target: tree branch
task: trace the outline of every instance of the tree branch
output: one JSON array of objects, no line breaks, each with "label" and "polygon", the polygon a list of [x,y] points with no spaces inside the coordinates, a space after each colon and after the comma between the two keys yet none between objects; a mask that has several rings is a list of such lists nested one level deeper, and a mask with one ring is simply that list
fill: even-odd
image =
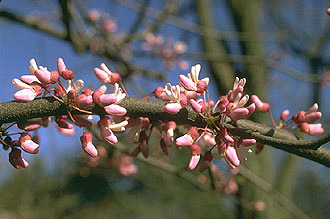
[{"label": "tree branch", "polygon": [[[302,140],[293,135],[292,133],[286,130],[272,128],[261,124],[246,120],[240,120],[234,123],[227,121],[226,126],[230,133],[234,135],[250,138],[254,138],[260,142],[299,156],[304,157],[324,165],[330,168],[330,150],[320,146],[330,141],[330,132],[322,137],[312,140]],[[165,113],[163,109],[166,102],[152,99],[131,97],[127,97],[119,104],[128,110],[127,116],[132,117],[148,117],[151,122],[166,121],[174,121],[178,124],[191,125],[205,128],[206,124],[205,120],[198,114],[193,111],[190,107],[186,107],[176,114]],[[48,116],[67,115],[67,107],[63,104],[52,97],[45,97],[43,98],[38,98],[30,102],[24,102],[12,101],[4,103],[0,103],[0,124],[14,122],[21,122],[30,119]],[[98,105],[92,104],[87,110],[94,114],[102,116],[106,114],[103,108],[99,107]],[[83,114],[74,109],[69,109],[72,114]]]}]

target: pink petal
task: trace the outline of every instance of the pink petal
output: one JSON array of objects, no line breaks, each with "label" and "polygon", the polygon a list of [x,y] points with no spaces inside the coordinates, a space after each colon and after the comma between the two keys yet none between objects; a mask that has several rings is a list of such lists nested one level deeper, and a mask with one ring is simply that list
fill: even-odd
[{"label": "pink petal", "polygon": [[241,141],[241,145],[245,147],[246,147],[250,146],[256,143],[256,140],[254,139],[242,139]]},{"label": "pink petal", "polygon": [[192,137],[190,135],[186,134],[176,139],[176,145],[179,146],[188,146],[192,145],[193,141]]},{"label": "pink petal", "polygon": [[320,112],[311,112],[313,113],[306,114],[305,117],[305,121],[308,123],[312,123],[318,120],[322,117],[322,113]]},{"label": "pink petal", "polygon": [[29,153],[34,154],[38,153],[39,149],[39,145],[34,142],[31,140],[26,140],[25,142],[21,144],[21,148],[26,152]]},{"label": "pink petal", "polygon": [[78,108],[82,109],[86,109],[87,108],[91,105],[93,101],[92,96],[86,96],[85,94],[82,94],[78,95],[78,96],[75,102]]},{"label": "pink petal", "polygon": [[314,103],[312,107],[309,109],[307,113],[309,113],[316,112],[318,109],[318,104],[316,103]]},{"label": "pink petal", "polygon": [[198,164],[200,159],[200,155],[192,155],[190,159],[189,165],[188,166],[188,170],[192,170],[195,169]]},{"label": "pink petal", "polygon": [[238,108],[236,109],[232,112],[231,112],[229,116],[230,116],[230,118],[236,121],[237,120],[246,118],[249,114],[249,110],[246,108]]},{"label": "pink petal", "polygon": [[281,113],[280,118],[280,120],[285,121],[290,113],[291,112],[287,109],[288,110],[285,110]]},{"label": "pink petal", "polygon": [[257,106],[253,103],[252,103],[247,107],[245,108],[247,108],[249,112],[248,116],[249,116],[255,111],[256,107]]},{"label": "pink petal", "polygon": [[24,75],[20,77],[20,80],[25,83],[28,84],[32,84],[34,82],[40,83],[40,82],[36,76],[34,75]]},{"label": "pink petal", "polygon": [[62,58],[58,58],[57,64],[58,70],[60,74],[64,71],[66,71],[66,67]]},{"label": "pink petal", "polygon": [[102,138],[111,144],[117,144],[118,142],[118,140],[114,133],[109,129],[107,128],[101,128],[100,130],[100,134]]},{"label": "pink petal", "polygon": [[120,106],[116,104],[111,104],[105,107],[104,108],[107,114],[114,116],[124,116],[127,112],[127,110],[123,107]]},{"label": "pink petal", "polygon": [[19,101],[29,102],[30,101],[34,100],[37,95],[37,93],[32,89],[24,89],[19,91],[18,91],[14,94],[14,98]]},{"label": "pink petal", "polygon": [[196,101],[193,99],[188,100],[190,101],[190,104],[192,108],[195,112],[200,113],[202,112],[202,105],[201,105]]},{"label": "pink petal", "polygon": [[234,166],[236,166],[236,167],[240,165],[240,161],[236,152],[235,148],[230,146],[225,150],[225,155],[230,163],[231,164]]},{"label": "pink petal", "polygon": [[184,75],[180,75],[179,78],[180,83],[186,90],[191,91],[195,91],[197,90],[196,85],[193,81]]},{"label": "pink petal", "polygon": [[28,162],[23,159],[21,155],[21,150],[17,149],[18,148],[13,148],[11,152],[9,154],[9,161],[16,169],[20,169],[21,167],[23,168],[27,168],[29,166]]},{"label": "pink petal", "polygon": [[49,71],[47,70],[41,69],[39,69],[35,71],[35,75],[42,84],[49,84],[50,82],[51,75]]},{"label": "pink petal", "polygon": [[179,112],[182,108],[181,104],[177,102],[173,103],[167,103],[164,107],[164,111],[169,113],[171,114],[175,114]]},{"label": "pink petal", "polygon": [[105,72],[105,71],[98,68],[94,68],[94,72],[96,76],[100,81],[100,82],[105,83],[109,83],[110,81],[110,75]]},{"label": "pink petal", "polygon": [[100,106],[104,107],[111,104],[115,103],[117,100],[117,99],[116,95],[112,94],[104,94],[100,96],[99,103]]},{"label": "pink petal", "polygon": [[310,124],[309,126],[309,130],[308,134],[312,136],[318,135],[323,133],[324,131],[323,127],[322,129],[322,124],[320,123],[316,124]]},{"label": "pink petal", "polygon": [[205,142],[208,146],[213,146],[217,144],[214,136],[213,136],[209,134],[205,134],[203,137],[203,138]]},{"label": "pink petal", "polygon": [[98,152],[95,146],[90,142],[88,142],[87,145],[83,146],[83,150],[91,156],[93,157],[97,157],[98,156]]},{"label": "pink petal", "polygon": [[260,108],[263,106],[263,102],[260,100],[258,96],[254,95],[251,96],[251,101],[256,104],[257,107]]}]

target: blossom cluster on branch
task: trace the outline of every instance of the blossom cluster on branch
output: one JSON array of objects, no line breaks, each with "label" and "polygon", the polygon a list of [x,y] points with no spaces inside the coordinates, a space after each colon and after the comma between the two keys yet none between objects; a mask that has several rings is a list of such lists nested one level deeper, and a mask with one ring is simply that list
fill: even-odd
[{"label": "blossom cluster on branch", "polygon": [[[209,78],[199,79],[201,68],[199,64],[192,66],[190,72],[186,75],[180,75],[178,79],[178,85],[166,84],[165,88],[159,87],[154,90],[153,96],[163,101],[163,111],[171,115],[179,114],[185,108],[190,107],[204,120],[205,127],[189,124],[179,124],[169,118],[161,121],[151,121],[147,114],[142,117],[129,116],[127,109],[119,104],[127,97],[127,93],[121,81],[120,74],[113,72],[103,63],[98,68],[94,68],[94,74],[101,82],[113,87],[113,93],[107,93],[107,86],[103,85],[93,92],[90,88],[83,88],[85,83],[81,80],[74,81],[74,73],[66,67],[63,60],[59,58],[57,64],[57,70],[51,71],[43,66],[38,66],[35,60],[31,58],[29,69],[31,74],[22,76],[18,79],[13,79],[13,83],[19,90],[13,95],[17,101],[26,102],[32,101],[38,96],[50,95],[66,107],[66,115],[56,115],[54,119],[60,132],[66,135],[74,135],[74,124],[84,130],[80,138],[83,150],[92,157],[96,158],[105,155],[93,142],[93,134],[88,130],[92,125],[91,119],[93,112],[88,110],[93,103],[104,110],[105,115],[101,115],[97,123],[102,138],[110,144],[118,144],[116,133],[121,133],[128,129],[127,138],[130,142],[137,144],[136,148],[132,150],[131,156],[136,156],[141,152],[146,159],[149,155],[149,147],[148,142],[156,128],[161,134],[158,145],[166,155],[170,154],[168,148],[175,144],[179,151],[184,147],[189,147],[191,154],[187,169],[194,170],[200,162],[199,171],[207,169],[214,158],[224,159],[230,168],[234,169],[246,161],[245,153],[252,152],[251,146],[256,144],[256,153],[260,152],[264,145],[256,139],[229,132],[226,124],[247,118],[256,111],[269,114],[275,129],[286,128],[290,129],[299,128],[301,132],[311,135],[318,135],[324,132],[321,123],[313,124],[323,116],[318,110],[318,105],[314,104],[307,112],[301,111],[293,115],[291,119],[287,119],[289,114],[288,109],[282,112],[279,125],[276,124],[270,112],[270,106],[255,95],[244,94],[245,79],[236,78],[232,89],[225,95],[220,96],[216,102],[210,100],[208,88]],[[28,164],[21,155],[21,150],[33,154],[38,153],[39,145],[33,138],[29,132],[37,129],[42,126],[47,127],[51,117],[43,117],[30,121],[17,121],[17,127],[25,131],[18,133],[7,133],[11,125],[6,128],[1,129],[1,135],[0,142],[6,150],[10,148],[9,161],[16,168],[26,168]],[[125,176],[136,172],[136,168],[128,157],[119,157],[114,163]],[[180,125],[187,130],[186,134],[175,139],[175,131]],[[18,140],[12,140],[12,135],[19,135]],[[76,114],[70,113],[73,109],[80,113]],[[66,88],[63,84],[64,79],[67,84]]]}]

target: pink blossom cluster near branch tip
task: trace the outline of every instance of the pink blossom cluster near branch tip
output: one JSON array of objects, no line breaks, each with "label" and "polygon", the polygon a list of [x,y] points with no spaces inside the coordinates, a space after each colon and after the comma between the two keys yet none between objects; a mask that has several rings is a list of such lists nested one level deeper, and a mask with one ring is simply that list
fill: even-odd
[{"label": "pink blossom cluster near branch tip", "polygon": [[[84,88],[84,81],[79,79],[74,82],[74,72],[67,68],[62,58],[59,58],[57,62],[57,70],[50,71],[45,66],[38,66],[34,59],[30,60],[29,70],[32,75],[24,75],[19,79],[15,78],[12,82],[19,90],[14,94],[14,98],[18,101],[28,102],[32,101],[43,93],[44,97],[47,93],[66,106],[67,110],[67,115],[56,116],[55,119],[58,131],[65,135],[74,135],[76,126],[83,130],[83,134],[80,138],[83,150],[92,157],[98,157],[98,152],[93,143],[93,134],[86,129],[92,127],[92,113],[87,110],[90,105],[94,103],[105,109],[106,115],[101,117],[98,123],[100,130],[100,135],[107,141],[112,144],[116,144],[118,141],[115,133],[124,131],[128,122],[123,116],[128,112],[125,108],[118,105],[126,96],[117,82],[121,83],[121,76],[117,73],[111,72],[103,62],[99,68],[95,68],[94,73],[101,82],[113,86],[113,93],[106,93],[107,88],[104,84],[94,92],[89,88]],[[39,152],[39,145],[31,139],[31,134],[27,131],[33,131],[41,127],[47,127],[51,117],[46,117],[37,119],[32,122],[21,122],[17,124],[18,128],[22,129],[26,132],[20,133],[19,141],[13,141],[9,138],[5,141],[1,139],[1,143],[8,149],[11,148],[10,158],[10,162],[15,168],[28,167],[27,163],[21,156],[20,148],[28,153],[35,154]],[[74,109],[80,111],[82,115],[72,115],[69,109]],[[63,85],[66,80],[66,86]]]}]

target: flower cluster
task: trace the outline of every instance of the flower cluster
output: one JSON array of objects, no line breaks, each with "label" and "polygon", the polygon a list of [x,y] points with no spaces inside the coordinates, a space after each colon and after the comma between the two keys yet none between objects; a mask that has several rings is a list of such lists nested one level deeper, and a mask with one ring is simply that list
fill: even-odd
[{"label": "flower cluster", "polygon": [[[93,124],[90,120],[93,114],[88,109],[92,103],[96,104],[103,108],[107,115],[101,117],[97,124],[100,130],[100,134],[108,143],[115,144],[118,142],[115,132],[123,132],[128,123],[123,116],[127,113],[126,109],[117,104],[126,97],[119,84],[121,81],[120,74],[110,71],[106,65],[102,63],[99,68],[95,68],[94,72],[97,78],[103,83],[112,85],[114,88],[112,93],[106,93],[107,88],[104,84],[98,89],[93,91],[89,88],[84,88],[84,80],[73,81],[74,75],[73,71],[68,69],[64,63],[63,59],[59,58],[57,64],[57,70],[51,71],[43,66],[38,66],[35,60],[31,58],[29,68],[31,75],[24,75],[19,79],[15,78],[12,82],[19,90],[14,94],[14,98],[18,101],[28,102],[43,94],[44,95],[49,94],[62,103],[67,107],[67,115],[61,115],[54,118],[58,130],[65,135],[73,135],[75,132],[74,125],[83,129],[83,133],[80,138],[83,150],[91,156],[98,157],[98,151],[93,142],[93,134],[87,130]],[[25,132],[14,134],[20,134],[19,140],[12,141],[8,133],[6,138],[0,142],[8,149],[11,148],[9,156],[10,163],[16,168],[27,167],[28,163],[21,157],[21,152],[20,148],[26,152],[33,154],[38,153],[39,145],[33,141],[28,131],[36,130],[42,126],[47,127],[51,117],[45,117],[31,121],[21,122],[17,124],[18,128],[23,129]],[[71,108],[81,112],[81,115],[71,115]],[[67,86],[65,87],[62,80],[66,80]]]},{"label": "flower cluster", "polygon": [[[209,78],[198,79],[201,69],[199,64],[192,66],[189,74],[178,76],[178,85],[166,84],[164,88],[159,87],[153,92],[154,96],[164,102],[163,111],[169,114],[176,114],[186,107],[190,107],[204,119],[206,125],[202,127],[182,125],[187,131],[185,134],[175,139],[175,130],[180,127],[173,121],[162,121],[153,123],[146,117],[131,118],[127,116],[127,110],[119,104],[127,95],[125,88],[122,84],[120,74],[113,72],[103,63],[98,68],[94,68],[94,74],[100,81],[113,87],[113,93],[107,93],[107,86],[103,85],[93,92],[90,88],[84,88],[84,82],[80,80],[74,81],[74,73],[66,67],[63,60],[59,58],[57,64],[57,70],[51,71],[43,66],[38,66],[34,59],[30,59],[30,75],[24,75],[19,79],[13,79],[13,83],[19,90],[13,96],[18,101],[33,101],[37,96],[49,94],[67,107],[67,115],[56,116],[54,119],[60,132],[66,135],[74,135],[74,124],[84,130],[80,138],[83,150],[91,156],[91,165],[97,165],[102,157],[110,157],[104,148],[100,146],[96,147],[93,142],[93,134],[87,129],[93,125],[90,119],[93,113],[88,110],[92,103],[104,109],[105,115],[101,115],[97,123],[100,135],[105,141],[111,144],[117,144],[118,140],[116,133],[121,133],[128,129],[127,140],[132,143],[136,144],[130,155],[134,157],[141,153],[146,159],[149,155],[149,141],[154,131],[158,129],[159,138],[156,143],[166,156],[174,143],[179,151],[185,147],[189,148],[191,156],[188,165],[188,170],[194,170],[199,164],[199,170],[203,171],[210,167],[213,158],[223,158],[230,168],[234,169],[246,161],[245,153],[252,151],[251,146],[256,144],[256,154],[262,150],[263,144],[252,138],[246,138],[233,134],[226,127],[226,123],[234,122],[241,119],[245,119],[256,111],[269,114],[272,120],[269,104],[262,101],[255,95],[250,96],[244,93],[244,87],[246,83],[246,79],[235,78],[233,88],[215,102],[210,100],[208,90]],[[0,143],[7,149],[11,148],[9,155],[9,161],[16,168],[27,167],[28,163],[21,157],[21,150],[33,154],[38,153],[39,146],[28,131],[32,131],[42,126],[47,127],[51,118],[45,117],[31,121],[21,122],[16,125],[25,132],[8,134],[6,129],[1,131]],[[317,135],[323,133],[323,129],[320,123],[313,124],[323,116],[318,110],[318,105],[314,104],[307,112],[301,111],[297,113],[289,120],[285,121],[289,114],[288,110],[283,111],[279,126],[273,120],[274,128],[284,128],[294,123],[291,128],[298,127],[301,131],[310,135]],[[134,174],[137,170],[130,157],[121,155],[108,160],[124,175]],[[78,111],[82,115],[71,115],[71,109]],[[20,136],[18,140],[13,140],[10,136],[16,134]],[[67,84],[65,88],[63,84],[64,79]]]}]

